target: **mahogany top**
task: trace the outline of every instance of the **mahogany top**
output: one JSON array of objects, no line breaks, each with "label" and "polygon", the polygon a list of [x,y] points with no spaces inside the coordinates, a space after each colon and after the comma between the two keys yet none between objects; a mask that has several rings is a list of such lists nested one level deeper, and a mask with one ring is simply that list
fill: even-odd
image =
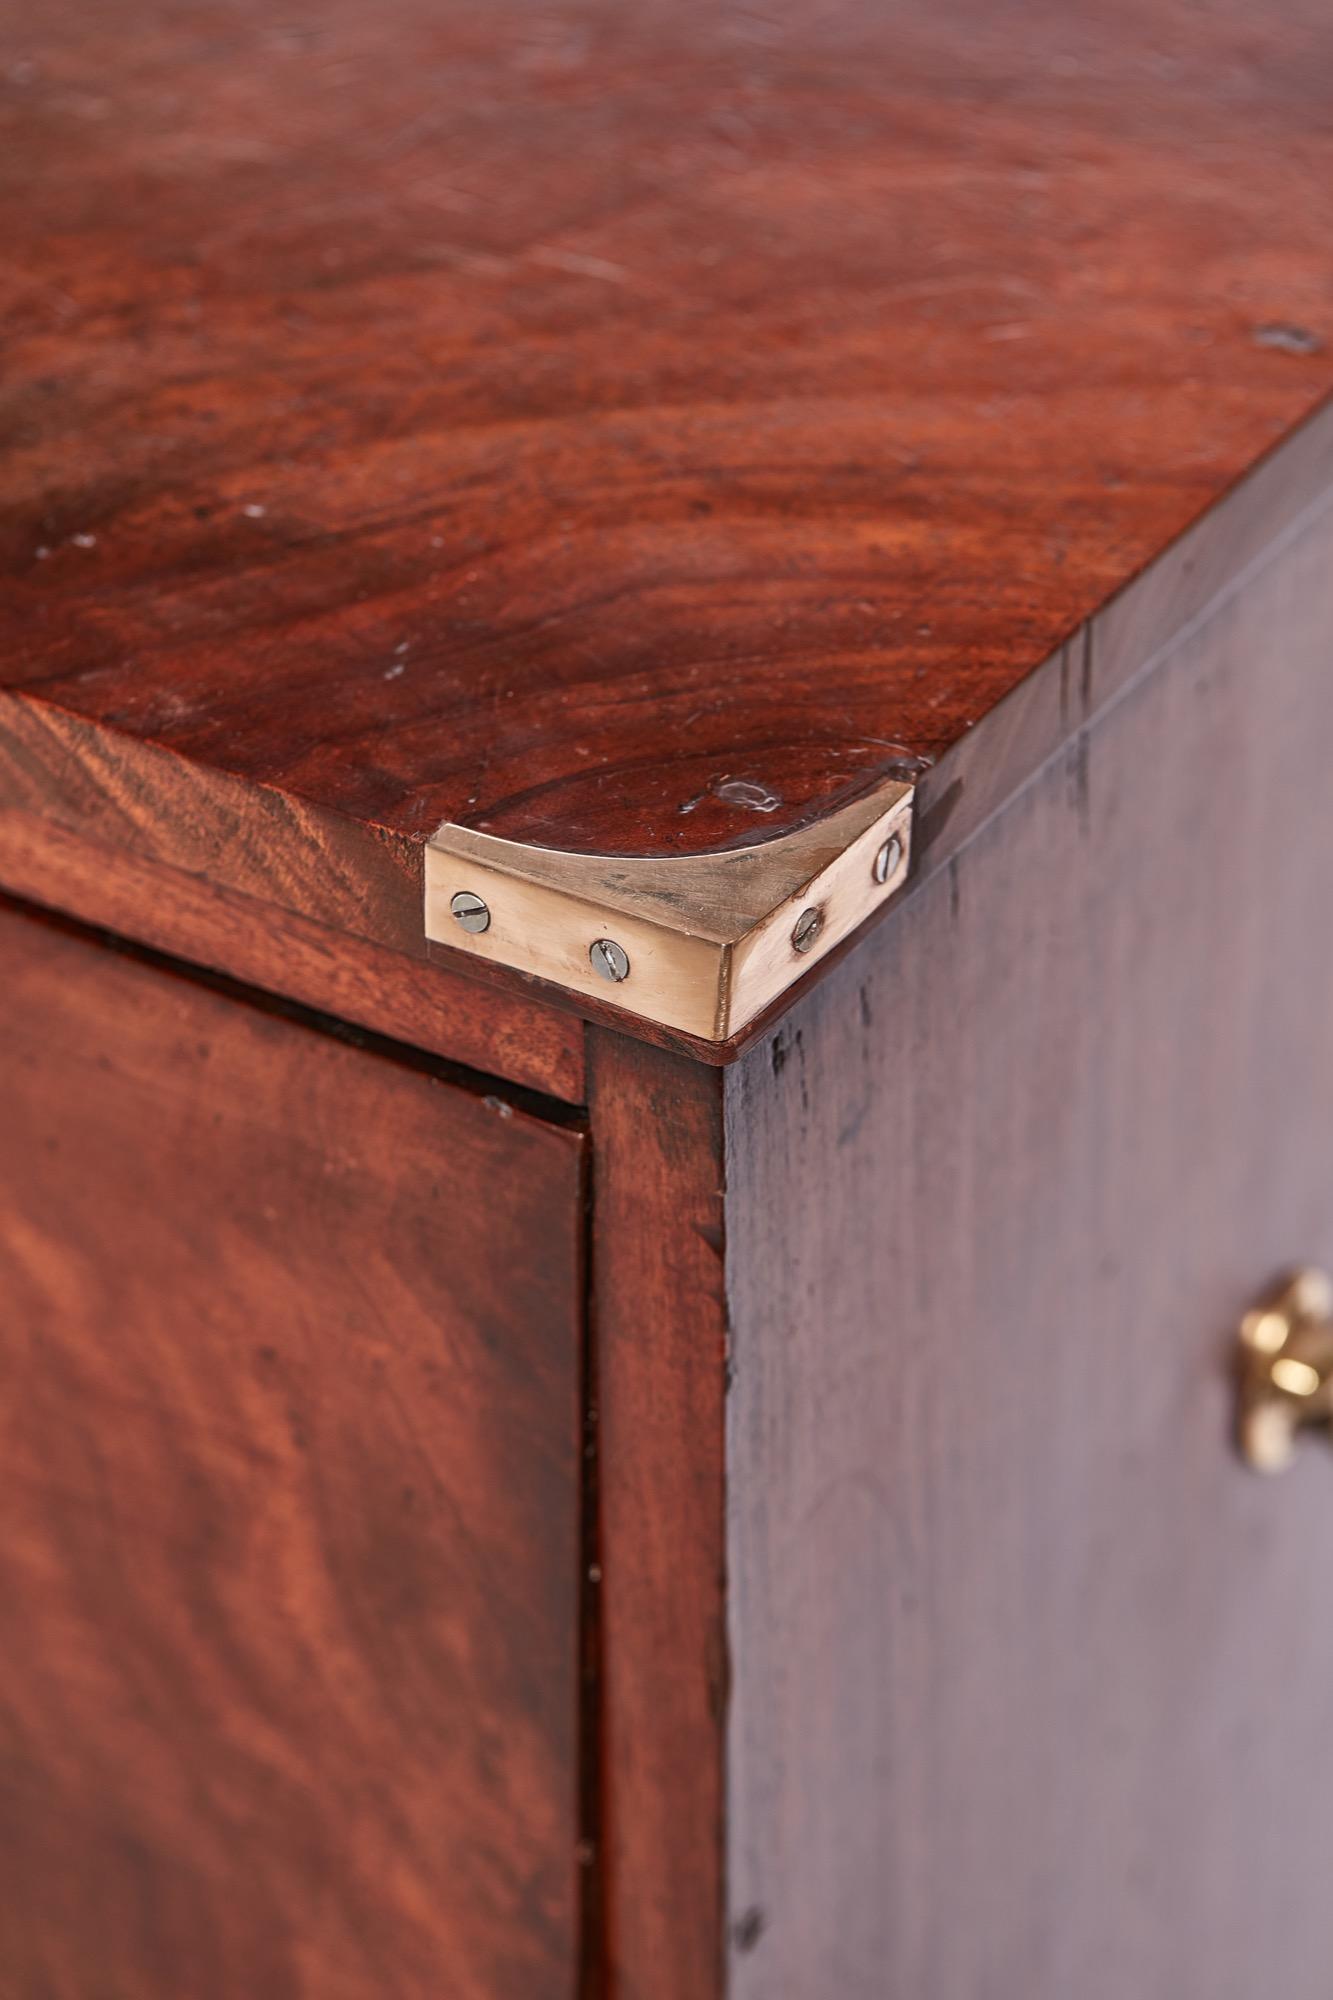
[{"label": "mahogany top", "polygon": [[1095,10],[986,0],[542,0],[198,0],[2,0],[0,7],[0,282],[6,345],[0,393],[0,685],[415,842],[447,818],[530,843],[622,854],[712,850],[787,832],[876,778],[932,762],[1306,413],[1333,383],[1333,38],[1325,0],[1118,0]]}]

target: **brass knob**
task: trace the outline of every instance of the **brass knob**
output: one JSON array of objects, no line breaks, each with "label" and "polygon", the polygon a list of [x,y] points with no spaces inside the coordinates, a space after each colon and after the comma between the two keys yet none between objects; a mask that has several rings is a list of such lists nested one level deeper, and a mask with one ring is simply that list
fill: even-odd
[{"label": "brass knob", "polygon": [[1333,1282],[1325,1272],[1308,1266],[1296,1272],[1246,1314],[1240,1329],[1240,1390],[1238,1438],[1242,1455],[1255,1470],[1271,1473],[1285,1469],[1295,1454],[1298,1429],[1317,1423],[1333,1425]]}]

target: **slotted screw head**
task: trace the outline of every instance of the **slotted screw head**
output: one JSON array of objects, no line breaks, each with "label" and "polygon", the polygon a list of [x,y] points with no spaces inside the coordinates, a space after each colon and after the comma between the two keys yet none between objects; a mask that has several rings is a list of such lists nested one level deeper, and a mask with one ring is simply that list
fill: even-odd
[{"label": "slotted screw head", "polygon": [[823,910],[813,906],[804,910],[797,919],[791,938],[792,947],[798,952],[808,951],[814,943],[822,930],[824,921]]},{"label": "slotted screw head", "polygon": [[873,876],[876,883],[883,884],[898,866],[901,859],[903,850],[901,837],[895,832],[882,844],[875,855],[873,867]]},{"label": "slotted screw head", "polygon": [[599,975],[611,983],[619,983],[628,977],[630,966],[628,955],[618,943],[608,938],[601,938],[594,941],[589,950],[590,961]]},{"label": "slotted screw head", "polygon": [[465,930],[471,933],[481,933],[487,930],[491,921],[489,907],[479,896],[469,891],[458,891],[452,896],[450,906],[452,914]]}]

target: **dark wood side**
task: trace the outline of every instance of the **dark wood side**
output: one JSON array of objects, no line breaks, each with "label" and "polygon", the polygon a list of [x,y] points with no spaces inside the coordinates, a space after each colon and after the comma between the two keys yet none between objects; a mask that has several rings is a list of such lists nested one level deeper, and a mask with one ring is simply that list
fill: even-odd
[{"label": "dark wood side", "polygon": [[1323,1584],[1333,1519],[1333,1456],[1312,1440],[1295,1470],[1271,1484],[1242,1468],[1232,1449],[1228,1342],[1250,1298],[1295,1261],[1333,1262],[1333,792],[1327,779],[1333,731],[1333,529],[1328,512],[1066,750],[728,1076],[728,1258],[734,1375],[729,1404],[730,1585],[733,1703],[729,1769],[731,2000],[975,1996],[996,2000],[1322,1999],[1328,1993],[1327,1860],[1333,1841],[1327,1738],[1333,1671],[1333,1605]]},{"label": "dark wood side", "polygon": [[593,1182],[592,1327],[597,1404],[602,1735],[600,1872],[605,1932],[604,1986],[610,2000],[717,2000],[722,1988],[723,1734],[727,1682],[724,1628],[723,1422],[726,1334],[723,1282],[722,1095],[720,1073],[597,1030],[590,1039]]},{"label": "dark wood side", "polygon": [[[697,0],[494,0],[297,0],[183,8],[174,0],[4,0],[0,7],[0,302],[8,344],[0,411],[0,655],[8,698],[246,780],[258,836],[275,804],[342,816],[370,886],[383,840],[410,852],[446,817],[569,849],[667,853],[766,838],[882,774],[939,757],[1316,405],[1333,382],[1327,266],[1333,207],[1327,0],[1111,0],[1093,10],[1042,0],[998,11],[989,0],[782,0],[768,15]],[[270,838],[298,847],[278,813]]]},{"label": "dark wood side", "polygon": [[579,1359],[582,1316],[582,1133],[320,1034],[6,906],[0,913],[0,1193],[0,1990],[17,2000],[440,2000],[573,2000],[576,1947]]}]

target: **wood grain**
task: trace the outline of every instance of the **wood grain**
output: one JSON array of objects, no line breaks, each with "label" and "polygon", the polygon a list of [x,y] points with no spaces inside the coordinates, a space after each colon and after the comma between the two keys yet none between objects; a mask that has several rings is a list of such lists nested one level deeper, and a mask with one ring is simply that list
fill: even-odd
[{"label": "wood grain", "polygon": [[49,821],[0,809],[0,878],[12,891],[120,935],[474,1069],[576,1105],[584,1099],[583,1026],[572,1014],[521,993],[488,988],[345,933],[334,939],[310,920],[220,888],[201,876],[108,852]]},{"label": "wood grain", "polygon": [[593,1135],[593,1336],[599,1454],[602,1729],[601,1891],[604,1900],[606,1992],[616,2000],[718,2000],[722,1991],[723,1735],[727,1682],[724,1627],[723,1415],[726,1355],[721,1144],[722,1086],[718,1071],[594,1030],[589,1050]]},{"label": "wood grain", "polygon": [[82,719],[43,706],[0,703],[0,886],[148,945],[512,1081],[576,1103],[583,1095],[582,1029],[576,1018],[525,993],[451,976],[458,968],[428,962],[423,933],[419,858],[403,844],[379,840],[353,824],[123,736],[104,735]]},{"label": "wood grain", "polygon": [[939,1995],[1056,2000],[1323,1998],[1328,1988],[1325,1857],[1333,1843],[1333,1798],[1320,1745],[1333,1673],[1333,1610],[1319,1583],[1333,1466],[1317,1444],[1286,1479],[1266,1484],[1241,1466],[1232,1447],[1228,1340],[1250,1298],[1291,1263],[1332,1258],[1333,1019],[1330,622],[1333,618],[1333,520],[1328,511],[1153,674],[1137,682],[728,1076],[728,1263],[734,1370],[729,1419],[732,1712],[729,1852],[733,2000]]},{"label": "wood grain", "polygon": [[606,853],[707,851],[763,838],[824,812],[870,780],[935,761],[1314,407],[1333,381],[1327,247],[1333,230],[1332,42],[1323,0],[1120,0],[1095,10],[780,0],[761,15],[700,0],[561,0],[553,6],[394,0],[371,16],[356,0],[171,4],[53,0],[36,14],[5,0],[0,94],[0,220],[7,369],[0,404],[0,653],[11,706],[88,719],[106,741],[160,746],[255,789],[248,835],[295,805],[340,819],[372,903],[399,867],[415,899],[419,844],[445,819],[530,842]]},{"label": "wood grain", "polygon": [[582,1135],[369,1053],[7,908],[0,911],[0,1514],[0,1990],[25,2000],[389,2000],[523,2000],[575,1991]]}]

